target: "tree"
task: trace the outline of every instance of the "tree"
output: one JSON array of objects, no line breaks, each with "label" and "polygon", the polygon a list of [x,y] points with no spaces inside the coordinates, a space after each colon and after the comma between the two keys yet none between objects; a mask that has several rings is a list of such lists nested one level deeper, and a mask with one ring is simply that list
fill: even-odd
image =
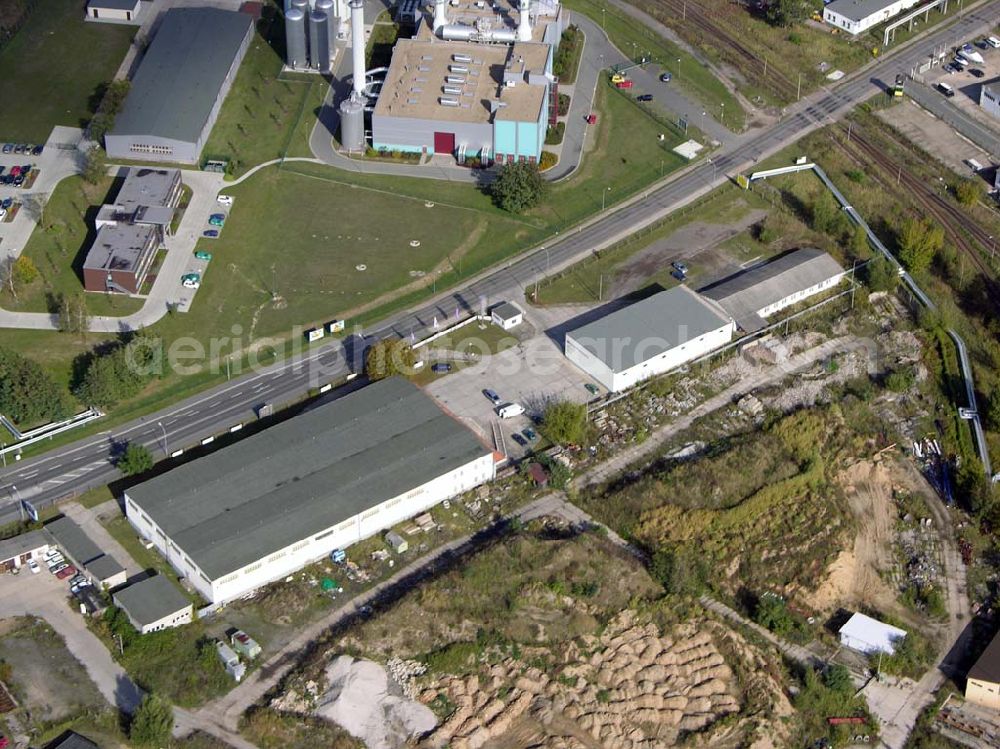
[{"label": "tree", "polygon": [[537,205],[545,194],[547,184],[542,177],[536,164],[525,162],[515,162],[501,166],[490,188],[490,193],[495,203],[504,210],[513,213],[521,213]]},{"label": "tree", "polygon": [[98,184],[107,172],[107,165],[106,154],[102,148],[93,145],[87,153],[83,173],[83,177],[85,181],[91,184]]},{"label": "tree", "polygon": [[579,444],[585,439],[587,430],[587,409],[585,404],[577,403],[564,400],[550,402],[545,408],[542,419],[542,429],[546,436],[555,443],[564,444]]},{"label": "tree", "polygon": [[16,258],[11,255],[0,261],[0,285],[16,300],[20,291],[23,287],[32,283],[40,277],[37,267],[29,257],[22,255]]},{"label": "tree", "polygon": [[678,594],[695,595],[704,587],[705,571],[699,560],[689,552],[679,548],[672,548],[662,547],[653,554],[650,564],[650,575],[663,585],[665,591],[670,594]]},{"label": "tree", "polygon": [[84,295],[82,293],[71,295],[61,295],[59,300],[58,315],[59,320],[58,324],[60,332],[77,333],[82,335],[88,332],[90,324],[90,315]]},{"label": "tree", "polygon": [[29,425],[45,420],[52,420],[66,416],[69,410],[65,394],[44,371],[39,364],[10,349],[0,347],[0,412],[18,424]]},{"label": "tree", "polygon": [[780,596],[772,594],[763,594],[758,601],[754,613],[754,621],[764,627],[778,635],[784,635],[791,631],[795,625],[794,619],[788,609],[786,601]]},{"label": "tree", "polygon": [[944,244],[944,233],[942,228],[934,225],[930,220],[920,220],[909,218],[903,222],[897,238],[899,247],[899,258],[903,265],[910,271],[914,273],[921,273],[929,267],[936,253],[940,251]]},{"label": "tree", "polygon": [[848,668],[840,664],[834,664],[828,668],[824,675],[824,684],[831,690],[843,693],[853,693],[855,690],[851,674]]},{"label": "tree", "polygon": [[383,339],[373,344],[367,351],[365,357],[365,371],[370,380],[374,381],[401,374],[406,375],[412,373],[416,360],[416,355],[409,343],[401,339]]},{"label": "tree", "polygon": [[129,737],[132,742],[141,746],[165,746],[170,739],[174,721],[172,708],[169,703],[159,696],[152,694],[147,694],[133,715],[129,730]]},{"label": "tree", "polygon": [[74,391],[78,399],[90,405],[106,408],[137,395],[156,373],[160,358],[160,340],[140,334],[127,343],[122,343],[108,351],[91,355],[83,368],[83,374]]},{"label": "tree", "polygon": [[871,253],[867,233],[861,225],[856,225],[851,236],[851,249],[854,257],[863,260],[870,257]]},{"label": "tree", "polygon": [[845,220],[839,206],[827,192],[821,192],[809,209],[812,228],[819,232],[831,235],[841,235]]},{"label": "tree", "polygon": [[988,398],[985,415],[987,424],[989,428],[995,431],[1000,431],[1000,385],[993,389]]},{"label": "tree", "polygon": [[138,443],[130,442],[117,462],[117,467],[124,475],[129,476],[139,475],[153,468],[155,462],[151,452],[143,445]]},{"label": "tree", "polygon": [[767,14],[768,21],[773,25],[787,27],[805,20],[809,14],[809,5],[802,0],[772,0],[768,7]]},{"label": "tree", "polygon": [[956,183],[954,189],[956,197],[960,204],[964,206],[970,206],[976,204],[979,200],[983,192],[977,178],[966,178]]}]

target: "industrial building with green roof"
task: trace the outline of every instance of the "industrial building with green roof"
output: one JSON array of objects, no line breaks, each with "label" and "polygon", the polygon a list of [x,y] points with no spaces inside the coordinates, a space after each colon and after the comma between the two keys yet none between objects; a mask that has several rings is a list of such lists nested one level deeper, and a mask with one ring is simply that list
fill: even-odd
[{"label": "industrial building with green roof", "polygon": [[402,378],[389,378],[325,404],[125,491],[127,518],[208,601],[220,603],[238,598],[331,552],[379,532],[494,477],[494,452],[415,385]]},{"label": "industrial building with green roof", "polygon": [[140,63],[124,105],[104,141],[107,152],[112,159],[133,159],[187,163],[197,163],[254,32],[253,19],[249,14],[206,7],[171,9],[164,13],[160,26]]}]

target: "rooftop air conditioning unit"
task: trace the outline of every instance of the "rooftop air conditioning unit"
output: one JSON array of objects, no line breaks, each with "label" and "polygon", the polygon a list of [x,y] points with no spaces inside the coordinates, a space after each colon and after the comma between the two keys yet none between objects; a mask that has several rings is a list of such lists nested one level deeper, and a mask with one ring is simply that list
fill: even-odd
[{"label": "rooftop air conditioning unit", "polygon": [[452,107],[459,107],[459,101],[453,98],[447,97],[439,97],[438,101],[441,106]]},{"label": "rooftop air conditioning unit", "polygon": [[471,56],[464,54],[453,54],[452,59],[454,62],[465,63],[471,62],[472,60]]},{"label": "rooftop air conditioning unit", "polygon": [[449,71],[453,73],[468,73],[469,71],[468,67],[461,65],[449,65]]}]

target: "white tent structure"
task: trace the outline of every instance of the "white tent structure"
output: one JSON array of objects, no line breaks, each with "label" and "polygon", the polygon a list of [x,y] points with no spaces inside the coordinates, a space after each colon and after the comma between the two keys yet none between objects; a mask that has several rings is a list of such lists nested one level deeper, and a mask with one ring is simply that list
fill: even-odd
[{"label": "white tent structure", "polygon": [[869,655],[881,652],[891,656],[894,652],[896,644],[907,636],[907,631],[884,623],[860,613],[855,613],[851,617],[839,631],[841,644],[853,649]]}]

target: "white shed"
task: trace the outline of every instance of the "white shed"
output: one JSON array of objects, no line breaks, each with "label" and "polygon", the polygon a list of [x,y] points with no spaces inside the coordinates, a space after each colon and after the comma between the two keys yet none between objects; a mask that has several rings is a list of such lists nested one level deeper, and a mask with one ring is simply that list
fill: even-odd
[{"label": "white shed", "polygon": [[514,304],[505,301],[495,307],[491,311],[491,318],[493,323],[505,330],[509,330],[519,325],[523,322],[523,311]]},{"label": "white shed", "polygon": [[87,18],[93,20],[132,23],[139,23],[139,17],[141,9],[140,0],[90,0],[87,7]]},{"label": "white shed", "polygon": [[860,613],[854,613],[839,631],[841,645],[845,646],[869,655],[881,652],[891,656],[894,652],[896,644],[907,636],[907,631],[882,622]]}]

